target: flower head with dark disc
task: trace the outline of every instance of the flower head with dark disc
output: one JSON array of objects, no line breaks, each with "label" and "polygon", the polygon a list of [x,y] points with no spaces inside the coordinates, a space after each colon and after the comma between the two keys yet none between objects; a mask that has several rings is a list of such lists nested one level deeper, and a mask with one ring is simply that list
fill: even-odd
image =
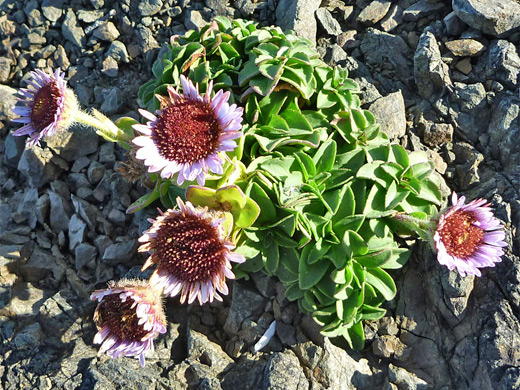
[{"label": "flower head with dark disc", "polygon": [[501,261],[501,257],[504,253],[502,248],[506,246],[504,230],[499,220],[495,218],[486,200],[478,199],[465,204],[465,196],[458,198],[454,192],[452,198],[452,207],[440,215],[439,220],[433,235],[434,246],[438,253],[437,257],[440,264],[447,266],[451,270],[456,269],[463,277],[467,274],[481,276],[480,267],[494,267],[496,263]]},{"label": "flower head with dark disc", "polygon": [[25,125],[12,133],[16,136],[29,135],[28,145],[38,145],[40,140],[45,136],[51,136],[58,130],[65,130],[73,123],[75,114],[77,110],[77,100],[72,91],[66,87],[66,82],[64,78],[64,74],[58,69],[54,74],[50,75],[40,70],[32,71],[27,82],[31,88],[22,88],[18,91],[22,98],[17,99],[23,104],[13,108],[14,113],[21,116],[12,121],[22,123]]},{"label": "flower head with dark disc", "polygon": [[216,174],[223,174],[221,152],[233,151],[238,146],[234,140],[242,135],[242,108],[228,102],[231,93],[220,90],[211,99],[212,87],[212,82],[209,83],[205,94],[199,94],[198,85],[194,86],[190,79],[180,76],[183,93],[181,94],[171,86],[167,87],[168,98],[156,94],[162,108],[154,114],[142,109],[138,111],[148,120],[146,125],[134,125],[134,129],[143,134],[132,141],[140,148],[136,154],[137,158],[143,160],[150,172],[160,172],[161,178],[169,178],[178,173],[177,182],[180,186],[185,181],[192,181],[196,179],[201,186],[205,181],[205,174],[210,171]]},{"label": "flower head with dark disc", "polygon": [[245,256],[230,251],[236,247],[231,242],[226,240],[232,223],[232,216],[228,213],[216,211],[210,211],[206,208],[195,207],[189,202],[184,203],[181,199],[177,198],[178,209],[170,209],[163,213],[154,220],[149,220],[153,223],[151,228],[138,240],[144,244],[139,247],[140,252],[149,251],[151,254],[144,265],[143,270],[156,263],[157,267],[149,281],[152,286],[163,289],[164,294],[174,297],[180,293],[180,301],[191,303],[197,298],[201,305],[206,302],[211,302],[215,299],[222,300],[220,294],[228,294],[226,279],[235,277],[231,269],[231,262],[240,263],[245,262]]},{"label": "flower head with dark disc", "polygon": [[99,302],[94,314],[94,318],[98,331],[94,338],[94,344],[102,344],[98,354],[106,352],[109,357],[116,358],[122,356],[136,356],[139,360],[141,366],[145,366],[145,355],[154,350],[153,341],[159,334],[166,332],[166,320],[162,305],[160,292],[150,287],[147,282],[136,280],[121,280],[117,282],[109,282],[109,289],[98,290],[91,294],[91,299]]}]

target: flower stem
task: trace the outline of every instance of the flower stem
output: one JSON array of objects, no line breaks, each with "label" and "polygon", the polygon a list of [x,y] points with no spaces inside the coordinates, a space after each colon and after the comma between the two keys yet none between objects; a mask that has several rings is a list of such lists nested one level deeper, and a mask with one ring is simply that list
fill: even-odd
[{"label": "flower stem", "polygon": [[94,128],[97,134],[106,140],[119,143],[124,149],[130,150],[131,148],[130,144],[131,138],[107,117],[99,112],[95,110],[92,111],[92,115],[78,110],[74,118],[76,122],[86,125],[86,126]]}]

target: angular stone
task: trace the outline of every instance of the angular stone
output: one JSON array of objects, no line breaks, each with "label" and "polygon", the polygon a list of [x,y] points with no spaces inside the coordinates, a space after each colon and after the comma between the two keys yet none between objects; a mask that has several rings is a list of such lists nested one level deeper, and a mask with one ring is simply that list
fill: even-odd
[{"label": "angular stone", "polygon": [[145,16],[152,16],[159,12],[163,6],[163,2],[160,0],[145,0],[140,2],[138,6],[139,13],[144,17]]},{"label": "angular stone", "polygon": [[306,377],[302,367],[298,358],[291,350],[287,350],[282,353],[277,352],[271,355],[266,365],[264,373],[263,382],[264,388],[269,389],[302,390],[309,390],[309,382]]},{"label": "angular stone", "polygon": [[37,322],[23,328],[20,332],[18,332],[14,338],[14,345],[19,349],[24,349],[37,348],[42,340],[42,332],[40,324]]},{"label": "angular stone", "polygon": [[281,27],[284,30],[293,30],[296,35],[309,39],[314,44],[316,44],[317,24],[316,25],[315,13],[321,3],[313,0],[280,0],[276,9],[276,17],[277,25]]},{"label": "angular stone", "polygon": [[184,23],[185,26],[189,31],[190,29],[199,30],[207,24],[207,22],[203,17],[201,12],[197,10],[188,10],[185,16]]},{"label": "angular stone", "polygon": [[119,70],[117,61],[114,58],[110,57],[106,57],[103,61],[102,68],[101,70],[103,74],[109,77],[115,78],[118,76]]},{"label": "angular stone", "polygon": [[49,182],[57,179],[62,171],[58,166],[51,162],[53,156],[51,151],[47,148],[43,149],[37,146],[33,146],[24,150],[18,164],[18,170],[28,181],[31,187],[39,188]]},{"label": "angular stone", "polygon": [[436,2],[428,0],[420,0],[404,10],[404,21],[416,21],[422,18],[430,15],[445,8],[445,5],[441,2]]},{"label": "angular stone", "polygon": [[46,139],[47,146],[64,159],[71,162],[75,161],[79,157],[88,155],[97,151],[99,140],[99,136],[91,129],[85,126],[73,125],[69,130],[65,131],[56,132],[53,136]]},{"label": "angular stone", "polygon": [[9,119],[13,119],[19,116],[14,114],[11,109],[15,106],[17,97],[17,90],[13,88],[6,85],[0,85],[0,120]]},{"label": "angular stone", "polygon": [[488,50],[488,57],[486,67],[486,75],[488,79],[495,80],[500,82],[513,89],[518,85],[520,70],[520,58],[517,52],[514,44],[505,40],[495,40],[490,43]]},{"label": "angular stone", "polygon": [[381,130],[389,136],[391,140],[402,137],[406,134],[406,116],[404,100],[401,91],[398,91],[390,94],[377,100],[371,105],[369,109],[374,115],[377,122],[381,125]]},{"label": "angular stone", "polygon": [[82,243],[85,237],[87,226],[85,222],[80,218],[78,214],[73,214],[69,222],[68,230],[69,244],[69,250],[72,251],[80,244]]},{"label": "angular stone", "polygon": [[414,55],[414,75],[419,95],[430,101],[436,97],[442,95],[448,85],[452,85],[449,76],[449,68],[442,60],[438,44],[433,34],[429,29],[425,29],[420,38],[418,46]]},{"label": "angular stone", "polygon": [[132,258],[135,253],[135,249],[137,248],[137,244],[136,240],[130,240],[128,241],[115,243],[107,247],[102,257],[102,261],[110,265],[115,265],[128,262]]},{"label": "angular stone", "polygon": [[341,27],[337,20],[334,18],[329,10],[325,8],[319,8],[316,12],[316,16],[322,27],[328,35],[336,36],[342,33]]},{"label": "angular stone", "polygon": [[117,40],[112,42],[108,49],[105,56],[109,56],[113,58],[119,63],[120,62],[128,63],[130,61],[130,57],[128,53],[125,44]]},{"label": "angular stone", "polygon": [[105,41],[111,42],[115,40],[119,37],[120,33],[112,22],[107,22],[102,24],[94,30],[93,35],[94,36],[99,39]]},{"label": "angular stone", "polygon": [[78,271],[91,261],[95,259],[97,254],[97,251],[95,247],[87,243],[80,243],[75,249],[74,254],[75,252],[75,267],[76,271]]},{"label": "angular stone", "polygon": [[517,30],[520,26],[520,3],[515,0],[496,0],[492,1],[482,0],[452,0],[453,9],[458,17],[473,28],[496,37],[501,37],[506,36]]},{"label": "angular stone", "polygon": [[455,56],[466,57],[472,57],[480,55],[484,50],[484,45],[481,43],[473,39],[460,39],[458,40],[449,41],[445,43],[447,49],[451,51]]},{"label": "angular stone", "polygon": [[38,282],[51,277],[53,278],[55,282],[60,282],[63,278],[65,274],[65,269],[56,262],[54,257],[50,251],[43,250],[36,246],[27,262],[20,264],[20,273],[24,280],[28,282]]},{"label": "angular stone", "polygon": [[393,4],[386,16],[382,19],[380,24],[383,31],[388,32],[392,30],[396,27],[403,22],[403,8],[397,4]]},{"label": "angular stone", "polygon": [[99,210],[94,206],[78,197],[72,194],[71,197],[75,211],[87,224],[90,229],[94,230],[96,225],[97,219],[100,214]]},{"label": "angular stone", "polygon": [[370,2],[367,6],[362,9],[357,18],[359,22],[370,25],[376,24],[378,22],[386,16],[392,4],[391,0],[377,0]]},{"label": "angular stone", "polygon": [[225,331],[231,335],[235,335],[239,332],[244,320],[251,317],[252,313],[264,305],[265,299],[258,293],[247,288],[241,283],[233,283],[233,290],[231,306],[228,313],[224,327]]},{"label": "angular stone", "polygon": [[61,16],[63,12],[63,0],[44,0],[42,6],[41,5],[43,16],[44,14],[45,18],[52,22],[56,22]]},{"label": "angular stone", "polygon": [[62,24],[62,33],[65,38],[75,45],[81,48],[85,45],[85,34],[83,30],[79,25],[77,21],[76,16],[72,9],[68,8],[65,18]]}]

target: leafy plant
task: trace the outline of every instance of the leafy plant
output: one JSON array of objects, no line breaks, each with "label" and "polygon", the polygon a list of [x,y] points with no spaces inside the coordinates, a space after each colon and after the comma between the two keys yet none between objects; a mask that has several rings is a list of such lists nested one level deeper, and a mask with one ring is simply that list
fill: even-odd
[{"label": "leafy plant", "polygon": [[[234,237],[238,245],[237,252],[250,258],[234,271],[242,276],[260,270],[283,281],[288,300],[297,300],[301,310],[312,314],[326,336],[343,336],[354,349],[364,347],[363,321],[381,318],[386,313],[380,304],[395,297],[396,287],[389,271],[403,267],[410,255],[409,249],[399,247],[394,225],[389,217],[397,212],[405,212],[420,218],[427,218],[436,212],[441,199],[438,183],[425,152],[408,153],[402,146],[390,143],[370,112],[361,108],[357,85],[343,69],[330,67],[323,63],[309,41],[273,27],[260,27],[254,22],[218,18],[199,32],[189,31],[184,37],[176,37],[153,67],[154,78],[141,87],[139,94],[142,103],[149,111],[160,108],[155,94],[165,95],[167,86],[179,84],[180,75],[184,74],[204,89],[212,79],[215,88],[231,91],[231,101],[245,107],[244,136],[238,149],[230,153],[222,177],[207,177],[206,188],[197,187],[187,191],[191,201],[219,209],[229,194],[229,208],[233,204],[236,227]],[[180,191],[170,181],[158,182],[153,193],[133,206],[135,211],[159,197],[168,206]]]}]

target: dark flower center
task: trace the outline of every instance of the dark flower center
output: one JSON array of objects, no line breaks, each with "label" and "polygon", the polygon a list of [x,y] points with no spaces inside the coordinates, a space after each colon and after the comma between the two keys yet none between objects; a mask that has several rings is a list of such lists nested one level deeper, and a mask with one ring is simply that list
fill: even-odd
[{"label": "dark flower center", "polygon": [[156,240],[156,250],[155,255],[159,260],[159,269],[183,281],[194,282],[211,280],[213,275],[218,273],[225,261],[226,249],[221,240],[217,228],[210,225],[210,221],[194,215],[173,214],[165,220],[159,231]]},{"label": "dark flower center", "polygon": [[484,236],[485,231],[474,224],[476,220],[472,214],[464,212],[457,211],[445,219],[442,228],[438,230],[441,239],[446,248],[448,254],[461,259],[465,259],[474,253],[481,243]]},{"label": "dark flower center", "polygon": [[34,128],[39,132],[43,130],[48,126],[55,121],[55,115],[59,107],[62,94],[56,83],[57,82],[48,82],[41,87],[36,93],[34,97],[31,109],[30,118]]},{"label": "dark flower center", "polygon": [[123,303],[119,297],[119,294],[114,294],[103,297],[100,303],[98,309],[99,318],[98,322],[98,326],[103,327],[107,324],[111,333],[120,339],[124,339],[132,341],[139,341],[149,333],[144,330],[142,325],[138,325],[139,318],[136,313],[137,307],[132,308],[134,301],[133,299],[129,298]]},{"label": "dark flower center", "polygon": [[186,100],[167,106],[159,117],[155,125],[151,136],[160,153],[165,159],[182,163],[193,163],[205,158],[218,149],[219,143],[219,135],[221,131],[219,123],[213,111],[210,106],[203,102],[190,100]]}]

